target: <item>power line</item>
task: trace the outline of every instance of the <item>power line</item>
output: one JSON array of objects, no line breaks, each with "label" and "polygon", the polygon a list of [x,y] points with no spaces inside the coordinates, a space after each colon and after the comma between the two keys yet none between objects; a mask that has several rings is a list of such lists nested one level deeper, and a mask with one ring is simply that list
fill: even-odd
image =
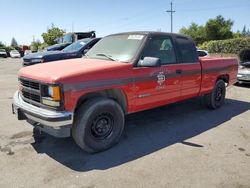
[{"label": "power line", "polygon": [[173,5],[172,0],[170,4],[171,4],[171,10],[167,10],[166,12],[170,13],[171,17],[171,34],[173,31],[173,13],[174,13],[177,11],[173,10]]}]

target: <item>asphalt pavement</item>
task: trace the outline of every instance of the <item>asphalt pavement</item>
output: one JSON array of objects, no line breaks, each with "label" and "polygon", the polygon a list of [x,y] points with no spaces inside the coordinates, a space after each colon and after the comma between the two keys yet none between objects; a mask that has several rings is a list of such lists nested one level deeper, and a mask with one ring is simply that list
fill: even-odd
[{"label": "asphalt pavement", "polygon": [[250,188],[250,85],[233,86],[227,89],[225,104],[219,110],[210,110],[205,107],[201,98],[196,98],[155,109],[126,116],[125,132],[119,144],[107,151],[95,154],[88,154],[81,150],[74,142],[72,138],[58,139],[46,134],[34,139],[32,135],[32,127],[24,121],[18,121],[11,111],[12,96],[18,87],[17,72],[21,67],[21,59],[1,58],[0,65],[0,187],[69,187],[96,188],[103,187],[110,188],[115,187],[134,188],[149,187],[155,188],[162,187],[175,187],[209,188],[213,187],[238,188]]}]

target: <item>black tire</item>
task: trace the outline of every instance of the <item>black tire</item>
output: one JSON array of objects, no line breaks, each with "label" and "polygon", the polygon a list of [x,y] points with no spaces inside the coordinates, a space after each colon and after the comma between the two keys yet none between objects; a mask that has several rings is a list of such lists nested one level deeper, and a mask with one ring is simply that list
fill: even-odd
[{"label": "black tire", "polygon": [[122,134],[124,127],[124,113],[122,109],[118,103],[111,99],[103,98],[94,98],[89,100],[82,105],[80,107],[76,114],[74,123],[72,129],[72,135],[74,139],[78,146],[79,146],[84,150],[91,153],[103,151],[108,149],[114,145],[118,142]]},{"label": "black tire", "polygon": [[204,96],[205,100],[205,102],[208,108],[212,109],[216,109],[221,107],[224,102],[225,97],[226,93],[226,91],[225,82],[222,80],[218,80],[216,83],[214,88],[212,92]]}]

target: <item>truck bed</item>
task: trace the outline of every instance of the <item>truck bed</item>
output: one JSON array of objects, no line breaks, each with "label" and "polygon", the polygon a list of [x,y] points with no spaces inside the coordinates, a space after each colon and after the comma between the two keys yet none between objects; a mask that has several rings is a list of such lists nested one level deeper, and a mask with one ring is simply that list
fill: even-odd
[{"label": "truck bed", "polygon": [[238,62],[239,61],[235,58],[227,58],[229,57],[224,58],[220,57],[221,58],[215,57],[204,57],[206,58],[201,58],[199,59],[201,64],[202,72],[201,94],[202,95],[211,92],[218,78],[218,76],[223,75],[225,81],[230,85],[234,84],[237,80]]}]

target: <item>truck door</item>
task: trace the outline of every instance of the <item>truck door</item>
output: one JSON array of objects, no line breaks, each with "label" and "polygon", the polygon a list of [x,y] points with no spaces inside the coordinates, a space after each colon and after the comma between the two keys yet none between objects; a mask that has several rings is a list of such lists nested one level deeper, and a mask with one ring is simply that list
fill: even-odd
[{"label": "truck door", "polygon": [[148,41],[142,53],[140,60],[142,61],[146,57],[155,57],[160,59],[161,63],[161,67],[134,67],[133,72],[134,77],[135,93],[136,102],[137,110],[142,110],[158,106],[177,101],[180,96],[181,82],[180,83],[181,76],[178,72],[182,66],[179,64],[177,64],[177,60],[173,43],[171,38],[167,35],[161,35],[159,36],[152,36]]},{"label": "truck door", "polygon": [[199,95],[201,82],[201,66],[199,61],[197,52],[196,48],[191,40],[185,37],[179,36],[176,39],[177,45],[179,49],[180,62],[181,61],[182,62],[180,72],[181,70],[181,99],[189,98],[194,97]]}]

